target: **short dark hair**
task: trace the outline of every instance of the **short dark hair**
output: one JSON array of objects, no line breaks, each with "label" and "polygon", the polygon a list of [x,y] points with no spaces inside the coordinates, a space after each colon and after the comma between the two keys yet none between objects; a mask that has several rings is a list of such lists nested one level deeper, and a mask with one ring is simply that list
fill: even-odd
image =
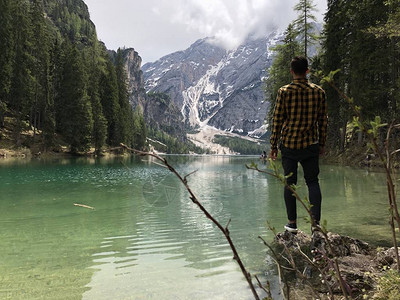
[{"label": "short dark hair", "polygon": [[306,57],[302,56],[297,56],[292,59],[290,66],[293,72],[300,75],[305,74],[308,69],[308,61]]}]

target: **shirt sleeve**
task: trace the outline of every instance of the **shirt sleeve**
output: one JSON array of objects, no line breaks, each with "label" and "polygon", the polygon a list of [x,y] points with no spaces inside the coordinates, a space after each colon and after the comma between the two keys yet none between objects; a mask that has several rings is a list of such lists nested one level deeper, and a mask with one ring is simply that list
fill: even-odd
[{"label": "shirt sleeve", "polygon": [[327,135],[327,124],[328,120],[327,113],[327,106],[325,92],[323,91],[322,90],[321,105],[318,116],[318,123],[319,141],[319,145],[324,146],[325,146]]},{"label": "shirt sleeve", "polygon": [[281,89],[279,89],[276,101],[273,115],[272,128],[271,136],[270,137],[271,149],[277,149],[280,137],[284,119],[284,104],[283,106],[284,91]]}]

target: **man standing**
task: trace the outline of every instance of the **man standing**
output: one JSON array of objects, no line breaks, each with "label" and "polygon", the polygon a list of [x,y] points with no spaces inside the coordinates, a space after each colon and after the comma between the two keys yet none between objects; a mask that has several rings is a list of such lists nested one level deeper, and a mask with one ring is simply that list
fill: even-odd
[{"label": "man standing", "polygon": [[[287,178],[287,185],[297,184],[297,175],[298,161],[302,165],[305,180],[308,187],[309,199],[312,206],[311,211],[315,224],[319,224],[321,213],[321,193],[318,179],[319,171],[319,155],[323,155],[326,140],[327,122],[327,108],[324,90],[320,87],[309,82],[306,76],[309,71],[308,66],[308,60],[304,57],[294,57],[290,66],[290,71],[293,77],[293,82],[280,88],[277,97],[274,111],[271,138],[270,139],[271,146],[270,157],[275,160],[278,153],[278,143],[280,148],[282,156],[282,164],[285,176],[292,175]],[[289,223],[285,225],[285,229],[293,233],[297,233],[297,218],[296,199],[291,192],[286,187],[284,191],[284,196]]]}]

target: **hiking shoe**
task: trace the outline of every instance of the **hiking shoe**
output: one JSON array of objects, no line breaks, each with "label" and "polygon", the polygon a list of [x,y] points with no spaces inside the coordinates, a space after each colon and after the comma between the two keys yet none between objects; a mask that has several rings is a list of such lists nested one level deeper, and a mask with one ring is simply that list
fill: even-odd
[{"label": "hiking shoe", "polygon": [[289,223],[284,226],[285,230],[286,230],[292,233],[297,233],[297,224],[295,223]]}]

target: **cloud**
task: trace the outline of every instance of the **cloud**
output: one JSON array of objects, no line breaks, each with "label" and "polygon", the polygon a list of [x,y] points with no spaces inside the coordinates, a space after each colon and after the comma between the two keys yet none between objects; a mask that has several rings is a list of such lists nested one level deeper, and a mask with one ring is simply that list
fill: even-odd
[{"label": "cloud", "polygon": [[[199,33],[205,37],[212,37],[215,42],[228,49],[234,48],[238,46],[250,35],[261,36],[269,33],[275,29],[284,29],[296,16],[293,8],[297,2],[292,0],[202,0],[165,0],[161,2],[162,11],[170,16],[171,22],[187,26],[185,30]],[[326,6],[326,0],[317,0],[318,7],[322,7]],[[322,12],[316,13],[320,20]],[[160,1],[157,8],[160,8]]]},{"label": "cloud", "polygon": [[[163,56],[176,51],[185,49],[199,38],[214,37],[215,42],[228,49],[234,48],[242,43],[249,34],[260,35],[267,34],[275,28],[285,29],[289,23],[296,16],[292,9],[299,0],[145,0],[84,0],[88,5],[92,20],[95,22],[99,38],[104,41],[110,49],[126,46],[135,48],[143,58],[144,62],[153,61]],[[320,10],[326,10],[326,0],[314,0]],[[317,15],[321,21],[324,11],[320,11]]]},{"label": "cloud", "polygon": [[177,0],[173,1],[174,5],[171,5],[171,0],[165,0],[161,3],[163,7],[162,11],[167,12],[171,17],[171,22],[178,23],[186,26],[187,30],[201,33],[204,36],[213,37],[214,41],[229,50],[238,46],[250,35],[260,36],[268,33],[275,29],[284,29],[290,21],[294,19],[295,15],[292,8],[297,2],[292,0],[202,0]]}]

